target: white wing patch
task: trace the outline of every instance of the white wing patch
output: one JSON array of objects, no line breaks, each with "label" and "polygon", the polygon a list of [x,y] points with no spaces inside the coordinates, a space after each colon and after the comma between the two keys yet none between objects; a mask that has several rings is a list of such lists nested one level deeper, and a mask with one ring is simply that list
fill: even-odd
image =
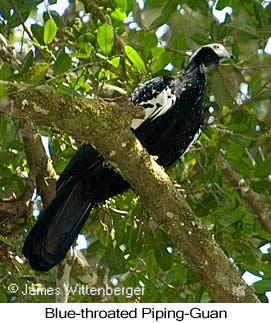
[{"label": "white wing patch", "polygon": [[194,136],[194,138],[191,138],[192,140],[186,149],[183,153],[183,155],[187,152],[188,152],[191,146],[196,143],[197,139],[198,139],[202,132],[202,128],[201,126]]},{"label": "white wing patch", "polygon": [[145,118],[143,119],[133,119],[132,121],[131,128],[135,129],[139,127],[145,120],[150,119],[154,120],[155,119],[166,113],[175,103],[176,101],[176,96],[168,86],[155,97],[153,99],[143,102],[142,102],[137,105],[145,105],[150,106],[145,108]]}]

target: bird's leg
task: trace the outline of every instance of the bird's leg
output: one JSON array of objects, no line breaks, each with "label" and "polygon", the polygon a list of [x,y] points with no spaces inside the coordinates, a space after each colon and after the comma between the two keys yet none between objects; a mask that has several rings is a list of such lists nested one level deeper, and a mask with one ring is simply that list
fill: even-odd
[{"label": "bird's leg", "polygon": [[176,189],[182,193],[185,193],[185,189],[183,189],[181,185],[175,181],[173,181],[173,184]]}]

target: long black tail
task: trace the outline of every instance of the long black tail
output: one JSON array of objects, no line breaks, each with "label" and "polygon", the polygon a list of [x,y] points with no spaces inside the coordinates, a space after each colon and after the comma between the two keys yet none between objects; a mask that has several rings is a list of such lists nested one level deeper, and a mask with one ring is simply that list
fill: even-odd
[{"label": "long black tail", "polygon": [[65,256],[67,252],[79,233],[86,220],[91,209],[95,205],[95,200],[90,196],[85,194],[84,185],[83,181],[79,181],[76,183],[68,183],[58,190],[56,196],[45,211],[41,215],[27,237],[23,247],[23,253],[29,260],[31,267],[36,270],[43,271],[47,271],[60,262]]}]

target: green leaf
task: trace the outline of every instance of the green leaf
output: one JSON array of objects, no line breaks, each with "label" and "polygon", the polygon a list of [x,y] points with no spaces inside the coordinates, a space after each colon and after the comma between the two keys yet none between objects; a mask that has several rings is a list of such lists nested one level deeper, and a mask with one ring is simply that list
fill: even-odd
[{"label": "green leaf", "polygon": [[61,53],[57,58],[53,66],[54,74],[60,74],[64,73],[70,69],[71,65],[71,59],[69,55],[65,53]]},{"label": "green leaf", "polygon": [[7,239],[0,234],[0,241],[7,245],[11,247],[14,247],[14,245]]},{"label": "green leaf", "polygon": [[89,58],[89,54],[85,53],[76,52],[72,53],[72,57],[75,57],[79,59],[83,59],[84,60]]},{"label": "green leaf", "polygon": [[169,270],[172,266],[172,256],[168,251],[166,245],[162,244],[158,244],[158,246],[156,246],[154,251],[155,253],[155,257],[158,264],[161,268],[164,272],[165,271]]},{"label": "green leaf", "polygon": [[271,239],[271,234],[267,232],[263,229],[260,227],[256,227],[256,232],[254,229],[253,233],[255,233],[260,237],[268,241],[270,241]]},{"label": "green leaf", "polygon": [[12,74],[12,70],[10,64],[6,63],[3,63],[2,67],[1,65],[0,74],[0,80],[8,80]]},{"label": "green leaf", "polygon": [[[4,84],[0,84],[0,100],[4,97],[6,96],[6,89]],[[1,126],[1,121],[0,124]]]},{"label": "green leaf", "polygon": [[[42,0],[24,0],[23,3],[25,5],[30,9],[34,9],[36,6],[42,2],[44,1]],[[49,1],[50,5],[54,3],[51,1],[53,0]]]},{"label": "green leaf", "polygon": [[[164,5],[162,9],[162,11],[158,18],[153,21],[151,25],[152,30],[153,29],[157,28],[170,20],[172,14],[176,12],[177,7],[179,3],[179,1],[177,0],[168,0]],[[161,7],[161,4],[160,5]]]},{"label": "green leaf", "polygon": [[127,56],[134,66],[135,68],[144,73],[147,73],[147,71],[144,63],[142,59],[135,49],[130,46],[126,45],[125,48],[125,52]]},{"label": "green leaf", "polygon": [[128,6],[127,4],[127,0],[115,0],[116,6],[118,8],[125,12],[126,11]]},{"label": "green leaf", "polygon": [[125,12],[124,12],[118,8],[112,12],[111,17],[116,20],[122,22],[126,19],[127,16]]},{"label": "green leaf", "polygon": [[21,141],[18,138],[14,139],[16,138],[10,140],[8,145],[10,149],[14,149],[19,151],[23,151],[24,150],[23,146],[24,147]]},{"label": "green leaf", "polygon": [[0,163],[1,165],[6,164],[7,164],[10,158],[11,157],[9,152],[5,151],[0,151]]},{"label": "green leaf", "polygon": [[225,8],[226,6],[230,6],[231,8],[232,2],[231,0],[218,0],[216,6],[216,10],[221,10]]},{"label": "green leaf", "polygon": [[226,116],[222,119],[224,119],[224,123],[227,124],[231,121],[231,109],[227,106],[225,105],[224,104],[222,108],[223,116],[225,115]]},{"label": "green leaf", "polygon": [[112,27],[107,24],[104,24],[98,28],[97,35],[97,42],[102,52],[106,55],[107,55],[111,52],[114,42],[114,33]]},{"label": "green leaf", "polygon": [[101,244],[100,240],[97,240],[92,243],[90,245],[87,249],[87,253],[90,254],[94,255],[97,254],[98,251],[103,250],[105,249],[103,245]]},{"label": "green leaf", "polygon": [[256,75],[254,75],[249,82],[249,88],[250,94],[254,93],[255,92],[260,89],[260,88],[262,84],[262,78],[260,76]]},{"label": "green leaf", "polygon": [[270,291],[271,289],[271,280],[262,280],[257,282],[256,282],[253,284],[252,285],[256,292],[257,293],[261,294],[267,291]]},{"label": "green leaf", "polygon": [[33,84],[36,84],[43,80],[47,73],[49,69],[49,65],[44,63],[42,63],[34,65],[32,69],[30,70],[28,78],[29,82]]},{"label": "green leaf", "polygon": [[95,39],[93,34],[91,33],[86,33],[82,35],[81,35],[78,40],[78,44],[80,49],[84,51],[83,56],[77,58],[84,58],[82,59],[89,58],[89,57],[93,49],[93,45],[91,44]]},{"label": "green leaf", "polygon": [[179,3],[179,0],[168,0],[166,4],[164,6],[162,10],[162,13],[166,20],[169,20],[171,14],[175,12]]},{"label": "green leaf", "polygon": [[13,174],[12,175],[12,171],[7,167],[1,165],[0,168],[0,172],[1,176],[9,178],[11,178]]},{"label": "green leaf", "polygon": [[236,123],[232,123],[228,125],[228,129],[234,132],[242,133],[246,133],[248,131],[248,127],[246,123],[240,124]]},{"label": "green leaf", "polygon": [[154,32],[150,31],[140,31],[139,37],[142,39],[141,51],[141,55],[143,59],[146,63],[147,62],[151,52],[151,49],[157,46],[158,41],[156,36]]},{"label": "green leaf", "polygon": [[184,281],[185,273],[186,270],[185,265],[184,265],[181,263],[176,263],[173,268],[169,271],[166,277],[166,282],[170,284],[173,284],[180,281],[180,280]]},{"label": "green leaf", "polygon": [[[188,0],[187,5],[194,11],[200,11],[201,14],[207,16],[209,14],[210,10],[208,5],[208,1]],[[205,19],[204,16],[203,18]]]},{"label": "green leaf", "polygon": [[[72,82],[74,84],[72,84],[75,90],[84,90],[84,92],[89,92],[91,90],[91,86],[86,81],[84,76],[82,75],[81,77],[73,79]],[[75,83],[74,81],[75,79]]]},{"label": "green leaf", "polygon": [[59,14],[57,11],[51,10],[50,13],[50,15],[46,10],[43,14],[43,21],[45,22],[49,20],[50,19],[54,20],[54,21],[58,28],[60,28],[64,27],[63,20],[63,19]]},{"label": "green leaf", "polygon": [[64,85],[62,84],[61,83],[58,87],[58,92],[68,95],[79,97],[80,97],[80,94],[72,88]]},{"label": "green leaf", "polygon": [[119,247],[120,246],[114,245],[114,244],[112,240],[110,240],[107,246],[106,251],[106,258],[112,274],[117,274],[122,273],[126,271],[125,265],[125,261],[123,257],[123,254]]},{"label": "green leaf", "polygon": [[37,24],[32,24],[31,27],[31,31],[36,40],[40,43],[38,44],[44,44],[44,27]]},{"label": "green leaf", "polygon": [[141,299],[142,302],[161,302],[161,297],[162,297],[161,293],[161,289],[159,290],[156,286],[156,280],[150,279],[149,275],[137,274],[137,281],[141,280],[144,284],[145,293],[144,294]]},{"label": "green leaf", "polygon": [[4,145],[4,144],[6,137],[8,127],[8,123],[5,117],[4,117],[0,115],[0,144],[3,145]]},{"label": "green leaf", "polygon": [[148,275],[148,277],[151,279],[149,280],[153,280],[157,274],[159,270],[159,268],[157,265],[157,263],[154,250],[153,249],[149,249],[145,258],[145,262],[147,267],[146,268]]},{"label": "green leaf", "polygon": [[255,174],[256,177],[265,177],[271,174],[271,160],[267,160],[257,163],[254,174]]},{"label": "green leaf", "polygon": [[88,32],[86,33],[85,33],[81,35],[80,36],[78,39],[79,46],[82,43],[91,43],[95,41],[95,36],[92,34],[94,33]]},{"label": "green leaf", "polygon": [[2,0],[0,3],[0,10],[3,17],[3,18],[7,20],[10,14],[10,9],[12,8],[12,4],[11,4],[10,0]]},{"label": "green leaf", "polygon": [[154,62],[152,66],[152,73],[155,74],[161,70],[167,65],[168,65],[169,61],[170,61],[170,57],[169,57],[168,53],[164,52],[162,54],[158,56],[156,60]]},{"label": "green leaf", "polygon": [[258,35],[254,28],[248,23],[240,21],[236,22],[234,21],[229,26],[233,33],[234,32],[240,32],[240,36],[241,34],[244,42],[245,40],[245,42],[249,40],[256,39],[258,38]]},{"label": "green leaf", "polygon": [[160,7],[161,5],[161,0],[149,0],[146,2],[146,6],[149,8]]},{"label": "green leaf", "polygon": [[233,160],[237,160],[239,161],[241,159],[244,152],[244,148],[239,144],[233,141],[229,141],[229,144],[227,148],[227,152],[226,154],[228,159]]},{"label": "green leaf", "polygon": [[258,101],[269,100],[271,99],[271,91],[269,90],[263,92],[259,95],[255,96],[254,101]]},{"label": "green leaf", "polygon": [[29,68],[33,65],[34,55],[32,50],[30,50],[25,57],[22,64],[20,68],[20,74],[24,74],[24,73],[28,72]]},{"label": "green leaf", "polygon": [[202,33],[195,33],[191,36],[191,40],[192,40],[196,43],[200,45],[203,45],[209,42],[209,40],[206,34]]},{"label": "green leaf", "polygon": [[54,21],[53,19],[48,19],[45,24],[44,29],[44,43],[46,44],[50,44],[52,42],[56,35],[57,31],[57,26]]},{"label": "green leaf", "polygon": [[226,218],[227,224],[230,225],[231,225],[236,222],[240,220],[244,215],[243,210],[241,208],[237,208],[237,209],[233,211],[229,217],[230,218]]},{"label": "green leaf", "polygon": [[264,18],[263,18],[265,15],[265,11],[263,7],[259,4],[255,2],[253,5],[255,17],[257,19],[259,27],[262,28],[264,25]]},{"label": "green leaf", "polygon": [[120,61],[120,57],[115,57],[109,61],[110,64],[117,68],[119,65]]},{"label": "green leaf", "polygon": [[257,181],[251,182],[251,188],[258,193],[266,193],[270,194],[271,192],[271,183],[266,180],[259,180],[261,181]]},{"label": "green leaf", "polygon": [[250,162],[247,162],[249,161],[245,159],[240,157],[240,159],[231,159],[230,162],[231,166],[238,172],[243,176],[246,177],[250,177],[252,174],[252,166]]},{"label": "green leaf", "polygon": [[[15,10],[11,11],[12,12],[8,18],[7,21],[9,28],[11,29],[18,26],[22,24],[22,22],[25,22],[29,16],[31,10],[30,10],[26,8],[17,8],[20,15],[20,17]],[[17,3],[18,5],[18,2]]]},{"label": "green leaf", "polygon": [[185,37],[184,34],[180,32],[179,34],[178,32],[173,41],[173,47],[179,50],[183,50],[188,48],[188,45]]}]

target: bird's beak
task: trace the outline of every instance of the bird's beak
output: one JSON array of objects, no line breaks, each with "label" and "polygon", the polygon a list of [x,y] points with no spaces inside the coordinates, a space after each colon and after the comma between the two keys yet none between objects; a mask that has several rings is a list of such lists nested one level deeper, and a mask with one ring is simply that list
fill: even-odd
[{"label": "bird's beak", "polygon": [[224,48],[222,52],[221,52],[219,56],[220,56],[220,61],[228,60],[229,59],[233,60],[234,58],[235,57]]}]

